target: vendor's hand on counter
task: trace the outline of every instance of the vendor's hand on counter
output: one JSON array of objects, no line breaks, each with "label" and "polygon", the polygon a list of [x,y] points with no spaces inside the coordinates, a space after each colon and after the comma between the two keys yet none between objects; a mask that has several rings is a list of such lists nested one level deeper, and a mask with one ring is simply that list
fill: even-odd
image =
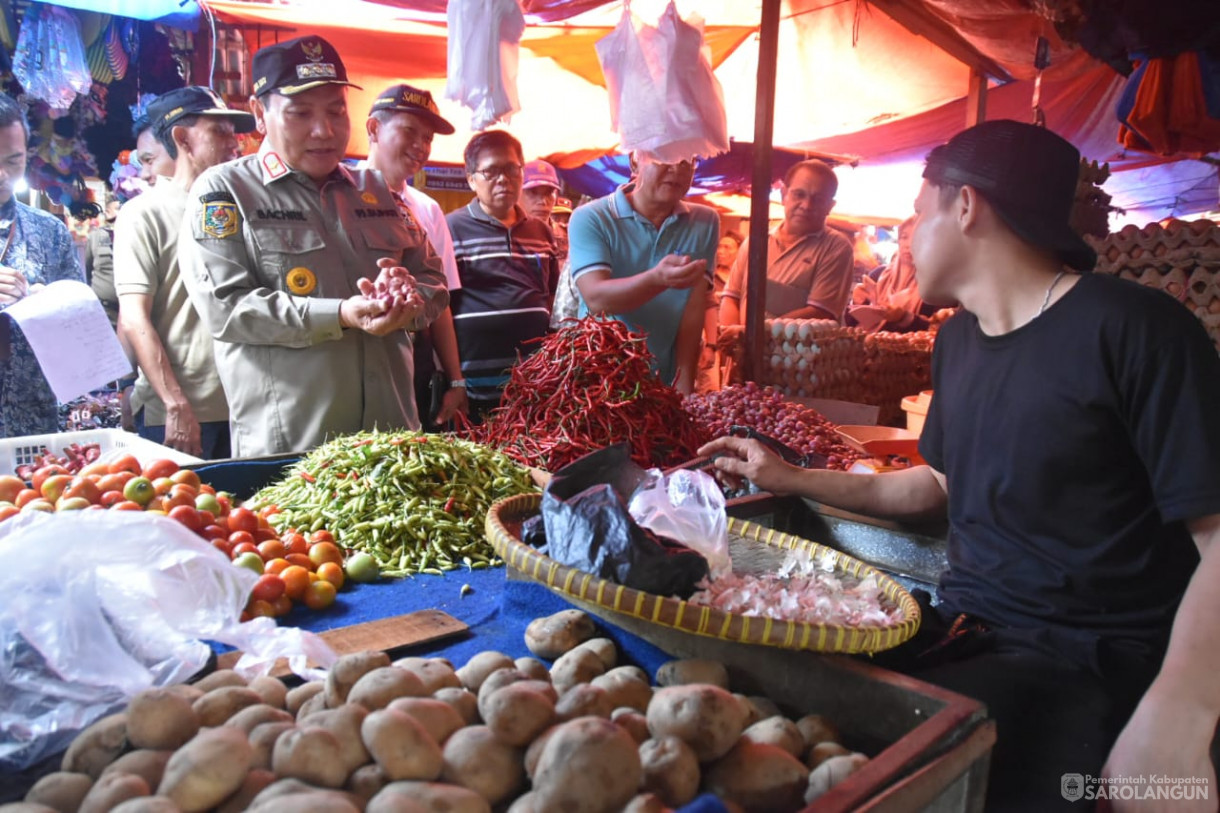
[{"label": "vendor's hand on counter", "polygon": [[9,267],[0,265],[0,303],[10,304],[23,298],[30,293],[30,287],[27,278],[24,273]]},{"label": "vendor's hand on counter", "polygon": [[748,480],[761,490],[779,494],[787,492],[794,467],[786,463],[757,440],[733,437],[722,437],[705,445],[697,451],[700,456],[719,455],[711,461],[718,470],[732,476]]},{"label": "vendor's hand on counter", "polygon": [[189,403],[184,402],[177,405],[167,405],[164,443],[169,447],[197,457],[202,455],[201,427]]},{"label": "vendor's hand on counter", "polygon": [[441,406],[434,420],[435,424],[442,425],[453,419],[458,412],[464,416],[469,416],[469,403],[466,387],[449,387],[442,397]]},{"label": "vendor's hand on counter", "polygon": [[1154,685],[1139,704],[1114,745],[1101,773],[1105,777],[1168,776],[1199,784],[1206,781],[1207,795],[1197,792],[1195,801],[1188,795],[1172,800],[1135,799],[1131,800],[1111,799],[1099,800],[1096,810],[1120,813],[1150,813],[1154,811],[1189,813],[1215,810],[1216,773],[1209,756],[1209,749],[1215,730],[1215,714],[1191,706],[1179,697],[1161,696]]},{"label": "vendor's hand on counter", "polygon": [[659,283],[667,288],[680,289],[689,289],[707,275],[707,261],[702,259],[691,260],[690,256],[670,254],[662,258],[653,269]]}]

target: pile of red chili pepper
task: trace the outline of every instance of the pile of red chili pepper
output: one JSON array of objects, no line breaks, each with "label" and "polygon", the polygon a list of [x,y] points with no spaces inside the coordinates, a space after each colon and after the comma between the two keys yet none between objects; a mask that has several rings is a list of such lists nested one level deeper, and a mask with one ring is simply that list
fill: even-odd
[{"label": "pile of red chili pepper", "polygon": [[632,459],[643,467],[668,466],[690,461],[706,438],[683,407],[681,393],[661,382],[650,368],[652,358],[643,335],[630,332],[624,323],[612,319],[590,317],[572,322],[540,340],[539,350],[513,367],[499,407],[491,413],[483,425],[471,428],[472,440],[497,448],[525,465],[554,471],[588,453],[622,441],[629,443]]}]

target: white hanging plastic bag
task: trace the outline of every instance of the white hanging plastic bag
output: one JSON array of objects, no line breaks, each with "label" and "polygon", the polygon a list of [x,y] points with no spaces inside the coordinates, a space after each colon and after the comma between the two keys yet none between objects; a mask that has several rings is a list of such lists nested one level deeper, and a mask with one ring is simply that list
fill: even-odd
[{"label": "white hanging plastic bag", "polygon": [[93,84],[85,53],[78,18],[68,10],[55,6],[45,6],[34,4],[27,12],[20,30],[13,60],[13,72],[29,95],[47,102],[52,109],[67,110],[78,95],[87,93]]},{"label": "white hanging plastic bag", "polygon": [[234,669],[249,677],[268,672],[277,657],[287,657],[292,670],[305,676],[318,676],[306,667],[306,659],[327,667],[337,657],[325,642],[308,631],[277,626],[272,618],[238,621],[257,577],[252,571],[237,567],[207,542],[173,520],[134,512],[77,511],[52,514],[30,511],[0,523],[0,637],[0,681],[5,699],[0,704],[0,770],[20,770],[65,747],[77,732],[146,688],[183,682],[206,666],[211,652],[206,640],[229,644],[247,652]]},{"label": "white hanging plastic bag", "polygon": [[663,72],[654,71],[642,43],[656,33],[655,29],[635,19],[631,13],[629,2],[625,2],[620,20],[612,32],[597,42],[595,46],[605,79],[610,105],[611,126],[620,136],[623,150],[647,149],[646,145],[661,143],[666,138]]},{"label": "white hanging plastic bag", "polygon": [[713,477],[702,471],[681,469],[665,475],[658,469],[648,469],[645,478],[631,495],[627,510],[636,523],[659,535],[675,540],[697,551],[706,558],[713,579],[731,573],[725,500],[722,490]]},{"label": "white hanging plastic bag", "polygon": [[517,87],[519,42],[525,28],[525,21],[519,0],[449,0],[447,11],[448,33],[446,98],[457,101],[472,111],[472,129],[481,130],[499,121],[504,121],[520,108]]}]

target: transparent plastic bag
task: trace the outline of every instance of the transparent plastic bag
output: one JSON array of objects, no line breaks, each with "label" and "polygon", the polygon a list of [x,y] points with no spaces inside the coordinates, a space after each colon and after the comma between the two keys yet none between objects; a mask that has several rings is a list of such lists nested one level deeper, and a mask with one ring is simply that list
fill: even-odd
[{"label": "transparent plastic bag", "polygon": [[67,10],[54,6],[33,5],[23,20],[13,58],[13,72],[29,95],[47,102],[53,110],[67,110],[78,95],[88,93],[92,85],[92,78],[86,58],[78,18]]},{"label": "transparent plastic bag", "polygon": [[724,494],[714,478],[703,471],[680,469],[664,475],[659,469],[650,469],[632,494],[628,507],[629,514],[640,525],[663,537],[673,539],[697,551],[706,558],[713,579],[731,573]]},{"label": "transparent plastic bag", "polygon": [[518,0],[450,0],[447,7],[448,41],[447,49],[448,63],[445,97],[457,101],[472,111],[472,129],[481,130],[510,116],[520,108],[517,90],[519,43],[525,28],[525,18]]},{"label": "transparent plastic bag", "polygon": [[320,638],[303,630],[277,626],[272,618],[259,618],[243,623],[238,620],[257,577],[252,571],[234,566],[222,553],[175,521],[134,512],[77,511],[52,514],[31,511],[0,523],[0,595],[5,596],[0,612],[0,770],[20,770],[65,747],[76,733],[144,689],[187,681],[208,663],[211,651],[205,640],[226,643],[247,652],[234,669],[248,677],[269,672],[277,657],[287,657],[292,670],[306,677],[319,676],[305,665],[308,659],[327,667],[337,656]]}]

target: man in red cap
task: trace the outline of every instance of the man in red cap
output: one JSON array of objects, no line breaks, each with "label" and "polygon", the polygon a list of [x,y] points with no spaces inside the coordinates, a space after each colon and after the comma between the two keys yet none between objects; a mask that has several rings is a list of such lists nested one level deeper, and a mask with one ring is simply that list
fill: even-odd
[{"label": "man in red cap", "polygon": [[[1220,360],[1199,322],[1173,298],[1112,276],[1088,274],[1096,255],[1068,225],[1080,163],[1078,150],[1048,130],[1012,121],[990,121],[965,131],[928,155],[912,248],[920,295],[930,303],[961,302],[962,310],[939,331],[933,362],[934,391],[918,451],[929,464],[879,476],[793,469],[754,441],[723,438],[702,448],[724,472],[747,477],[763,490],[801,495],[859,513],[897,518],[949,517],[948,567],[941,578],[937,606],[926,605],[917,639],[879,659],[920,678],[983,700],[998,724],[988,795],[988,809],[1065,810],[1078,798],[1100,798],[1107,789],[1096,777],[1167,777],[1216,785],[1208,752],[1220,715],[1220,649],[1215,645],[1220,598]],[[1214,799],[1192,807],[1185,801],[1173,809],[1214,809]],[[1068,788],[1068,775],[1080,775],[1084,785]]]},{"label": "man in red cap", "polygon": [[[449,302],[440,264],[427,243],[409,229],[380,173],[341,167],[350,134],[346,70],[333,47],[318,36],[306,36],[259,49],[252,61],[254,94],[250,107],[265,138],[258,153],[205,171],[193,185],[187,207],[179,260],[191,299],[215,340],[217,366],[230,404],[233,455],[244,457],[305,450],[333,435],[374,428],[419,427],[413,390],[412,331],[426,327]],[[398,289],[394,295],[378,287],[373,280]]]}]

